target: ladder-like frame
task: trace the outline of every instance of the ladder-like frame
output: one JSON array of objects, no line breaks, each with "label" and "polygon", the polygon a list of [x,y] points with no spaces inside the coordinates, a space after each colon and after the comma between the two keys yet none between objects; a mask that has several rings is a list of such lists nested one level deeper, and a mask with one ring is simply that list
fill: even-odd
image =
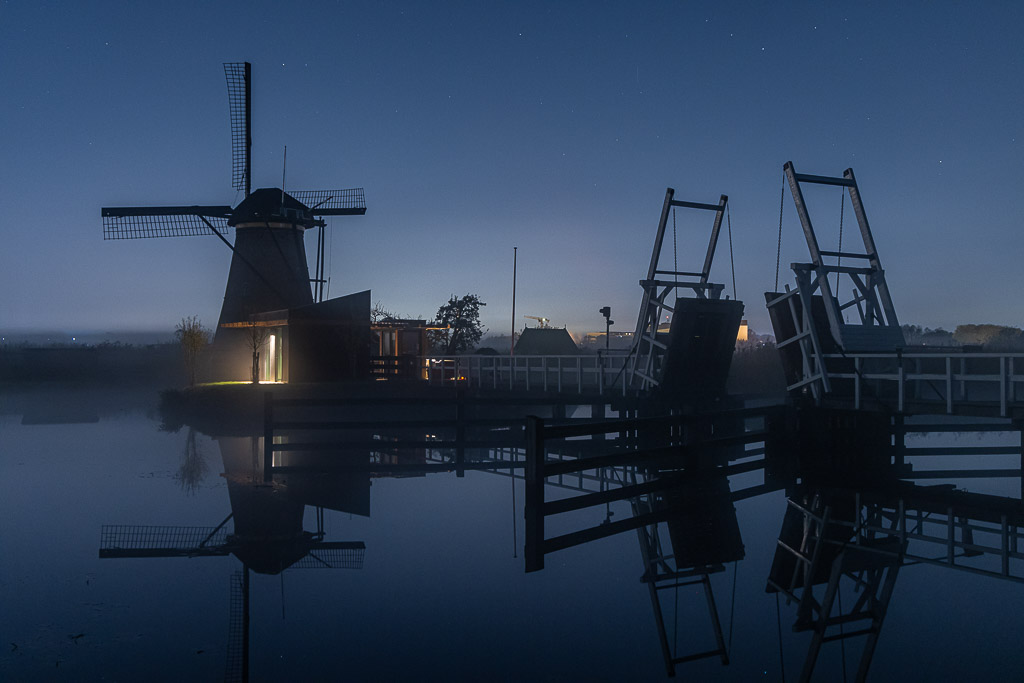
[{"label": "ladder-like frame", "polygon": [[[784,169],[809,251],[810,263],[791,263],[797,280],[797,287],[767,303],[769,308],[787,303],[797,333],[792,338],[777,341],[779,348],[799,342],[802,357],[803,377],[787,388],[791,390],[808,385],[816,401],[831,388],[811,305],[815,293],[820,292],[832,339],[841,351],[895,351],[905,343],[852,168],[845,169],[842,177],[829,177],[797,173],[791,161],[785,164]],[[848,192],[864,247],[863,253],[849,250],[831,251],[820,249],[803,194],[801,183],[842,187]],[[828,277],[833,273],[848,277],[853,286],[850,299],[842,302]],[[851,307],[857,310],[859,322],[848,323],[843,320],[843,312]],[[842,259],[848,259],[865,265],[841,265]],[[798,297],[803,311],[797,311],[792,297]]]},{"label": "ladder-like frame", "polygon": [[[677,566],[674,555],[666,555],[660,539],[658,524],[637,527],[639,543],[644,565],[644,573],[641,579],[648,588],[667,675],[674,678],[676,665],[707,658],[718,657],[723,665],[729,665],[728,649],[726,645],[710,579],[710,574],[724,571],[724,566],[719,564],[701,567],[681,568]],[[716,645],[714,649],[677,656],[670,644],[659,591],[697,585],[702,587]],[[634,498],[631,502],[635,519],[652,512],[651,495],[645,500]],[[673,640],[678,640],[678,633],[672,633]]]},{"label": "ladder-like frame", "polygon": [[[855,538],[841,545],[828,570],[828,580],[819,596],[815,594],[814,577],[822,573],[822,551],[826,543],[836,543],[827,540],[831,511],[816,495],[806,507],[789,499],[788,505],[803,516],[803,533],[799,548],[790,547],[780,539],[777,543],[780,550],[793,556],[795,560],[794,570],[787,587],[770,580],[768,584],[799,605],[794,631],[812,631],[812,638],[799,680],[803,683],[810,681],[822,644],[866,635],[855,680],[862,683],[866,679],[903,559],[907,541],[902,540],[895,555],[888,556],[876,555],[864,548],[875,541],[875,533],[865,533],[858,524],[854,525]],[[845,612],[833,613],[842,577],[854,585],[857,597]],[[843,627],[859,623],[867,625],[847,630]],[[893,535],[888,539],[895,542],[899,536]]]},{"label": "ladder-like frame", "polygon": [[[791,162],[787,162],[784,167],[811,257],[810,266],[815,275],[814,286],[822,293],[832,335],[839,346],[845,350],[854,327],[881,327],[896,330],[902,343],[899,323],[889,291],[852,168],[845,169],[842,178],[797,174]],[[864,248],[864,253],[848,251],[825,251],[820,249],[803,196],[800,183],[838,186],[846,188],[857,220]],[[856,287],[852,300],[841,303],[833,292],[827,276],[832,273],[847,275]],[[860,315],[860,324],[843,322],[842,311],[855,305]],[[844,258],[868,262],[866,266],[843,266],[837,262]],[[825,264],[825,257],[837,259],[836,264]]]},{"label": "ladder-like frame", "polygon": [[[712,283],[708,281],[728,200],[726,194],[721,196],[718,204],[707,204],[674,199],[675,189],[667,188],[647,276],[640,284],[644,291],[635,332],[629,368],[629,386],[638,391],[646,391],[658,385],[661,359],[667,346],[657,338],[659,325],[664,312],[674,315],[674,300],[671,305],[666,301],[670,292],[678,297],[678,289],[691,289],[699,299],[720,299],[725,285]],[[707,210],[716,212],[710,238],[701,272],[664,270],[658,268],[662,250],[668,218],[673,207]],[[691,279],[679,281],[680,277]]]}]

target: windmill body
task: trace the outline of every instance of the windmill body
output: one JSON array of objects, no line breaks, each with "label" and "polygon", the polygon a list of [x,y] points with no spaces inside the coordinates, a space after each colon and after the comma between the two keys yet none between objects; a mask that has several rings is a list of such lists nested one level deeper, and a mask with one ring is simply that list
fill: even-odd
[{"label": "windmill body", "polygon": [[[289,311],[307,308],[314,304],[313,290],[319,291],[317,301],[323,298],[324,233],[326,216],[364,215],[366,208],[362,189],[302,191],[288,193],[276,187],[250,191],[251,163],[251,66],[247,63],[225,63],[231,118],[234,188],[245,192],[245,198],[235,206],[103,207],[104,239],[123,239],[209,235],[218,237],[233,252],[214,344],[213,366],[205,379],[248,379],[262,341],[254,345],[251,326],[258,324],[269,327],[267,313],[278,312],[287,320]],[[310,277],[304,241],[305,231],[319,228],[315,277]],[[266,335],[277,342],[276,348],[262,348],[267,357],[280,356],[284,334]],[[318,313],[321,327],[333,309],[329,307]],[[225,236],[231,228],[236,232],[233,245]],[[319,346],[327,346],[327,341],[319,340]]]},{"label": "windmill body", "polygon": [[295,308],[313,303],[304,239],[304,231],[317,225],[308,208],[280,189],[266,188],[254,191],[235,208],[227,224],[235,229],[234,249],[218,325],[218,336],[227,331],[219,325],[248,321],[252,315],[267,311]]}]

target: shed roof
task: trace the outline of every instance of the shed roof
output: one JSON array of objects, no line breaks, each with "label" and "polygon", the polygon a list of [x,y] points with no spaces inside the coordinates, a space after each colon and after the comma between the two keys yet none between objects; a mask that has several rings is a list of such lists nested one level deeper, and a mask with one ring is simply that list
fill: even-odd
[{"label": "shed roof", "polygon": [[514,350],[516,355],[579,355],[579,349],[566,329],[562,328],[525,328],[521,334]]}]

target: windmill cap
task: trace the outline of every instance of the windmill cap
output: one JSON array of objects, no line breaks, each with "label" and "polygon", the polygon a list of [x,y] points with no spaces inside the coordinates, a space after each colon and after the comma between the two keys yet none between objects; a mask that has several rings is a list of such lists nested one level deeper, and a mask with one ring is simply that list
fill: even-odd
[{"label": "windmill cap", "polygon": [[308,207],[290,195],[278,188],[262,188],[254,191],[234,209],[227,225],[234,227],[240,224],[253,223],[290,223],[308,228],[312,227],[316,224],[316,220]]}]

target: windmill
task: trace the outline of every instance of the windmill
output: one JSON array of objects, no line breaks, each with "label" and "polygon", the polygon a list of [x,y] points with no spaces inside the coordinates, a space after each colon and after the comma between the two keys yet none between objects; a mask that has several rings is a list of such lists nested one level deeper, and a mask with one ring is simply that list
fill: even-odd
[{"label": "windmill", "polygon": [[[223,328],[224,324],[249,322],[256,313],[302,307],[324,299],[324,217],[364,215],[366,210],[363,188],[285,192],[283,188],[264,188],[251,190],[251,64],[246,63],[224,63],[228,89],[232,144],[232,184],[235,190],[244,192],[244,199],[236,206],[197,206],[106,207],[101,210],[105,240],[216,235],[233,253],[215,340],[222,349],[243,343],[244,330]],[[304,231],[318,228],[314,276],[310,277],[304,242]],[[235,239],[233,245],[226,237],[229,228],[235,228]]]}]

